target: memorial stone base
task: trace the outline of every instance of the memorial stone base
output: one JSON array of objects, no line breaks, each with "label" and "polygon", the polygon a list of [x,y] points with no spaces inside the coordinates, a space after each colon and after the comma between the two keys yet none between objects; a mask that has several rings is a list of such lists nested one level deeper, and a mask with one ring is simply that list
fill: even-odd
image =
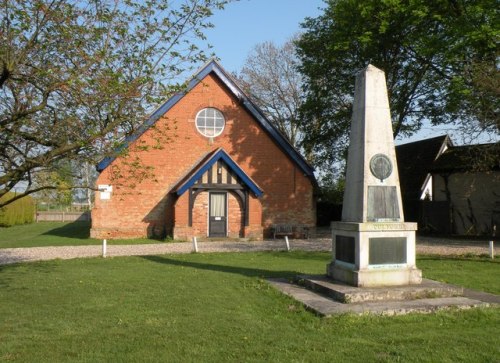
[{"label": "memorial stone base", "polygon": [[332,222],[332,246],[333,258],[331,263],[327,265],[327,274],[330,278],[353,286],[364,287],[399,286],[420,284],[422,280],[421,270],[417,269],[415,261],[415,232],[417,228],[417,223],[399,222],[368,222],[364,223],[346,222]]}]

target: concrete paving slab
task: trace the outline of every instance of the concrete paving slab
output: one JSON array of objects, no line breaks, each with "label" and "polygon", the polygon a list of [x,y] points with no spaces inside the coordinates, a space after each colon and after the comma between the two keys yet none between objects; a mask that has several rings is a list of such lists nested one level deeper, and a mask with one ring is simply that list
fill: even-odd
[{"label": "concrete paving slab", "polygon": [[271,285],[300,302],[308,309],[320,315],[326,317],[338,314],[354,314],[359,315],[366,314],[389,315],[399,315],[411,313],[429,313],[444,309],[454,308],[463,309],[477,307],[489,307],[491,303],[467,297],[455,297],[433,298],[397,301],[388,301],[366,302],[345,304],[324,296],[316,292],[307,289],[285,279],[268,279]]},{"label": "concrete paving slab", "polygon": [[494,305],[500,305],[500,295],[497,295],[485,292],[468,289],[464,289],[464,293],[463,296],[473,299],[479,300]]}]

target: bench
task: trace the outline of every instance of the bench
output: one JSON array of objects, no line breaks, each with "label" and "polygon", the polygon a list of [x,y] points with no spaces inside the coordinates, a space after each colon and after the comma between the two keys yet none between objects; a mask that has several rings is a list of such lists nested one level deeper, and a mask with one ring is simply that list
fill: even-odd
[{"label": "bench", "polygon": [[271,228],[275,240],[277,236],[288,236],[298,238],[304,238],[309,239],[309,227],[301,225],[283,224],[273,224]]}]

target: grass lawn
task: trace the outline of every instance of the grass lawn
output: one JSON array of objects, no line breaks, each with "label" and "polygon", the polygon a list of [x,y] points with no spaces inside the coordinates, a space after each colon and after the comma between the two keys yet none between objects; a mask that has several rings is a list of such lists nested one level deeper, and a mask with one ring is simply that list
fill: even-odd
[{"label": "grass lawn", "polygon": [[[413,314],[395,317],[359,316],[345,315],[324,319],[304,310],[300,304],[270,287],[262,278],[272,276],[292,276],[298,273],[323,273],[330,253],[292,252],[167,255],[147,257],[101,258],[52,261],[0,266],[0,361],[35,362],[282,362],[494,362],[500,358],[500,308],[476,309],[461,311],[454,310],[426,315]],[[438,259],[430,257],[420,260],[425,277],[445,276],[450,282],[476,284],[475,279],[467,280],[467,275],[476,274],[499,293],[499,262],[482,259]]]},{"label": "grass lawn", "polygon": [[[90,239],[90,222],[39,222],[30,224],[13,226],[5,228],[0,226],[0,248],[35,247],[52,246],[98,245],[102,244],[102,240],[94,239]],[[160,243],[164,241],[149,239],[115,239],[113,240],[108,240],[108,244],[137,244]]]},{"label": "grass lawn", "polygon": [[417,267],[422,269],[426,278],[462,286],[468,288],[484,291],[496,294],[500,294],[500,256],[496,256],[494,260],[486,256],[481,257],[473,256],[469,257],[461,256],[454,257],[436,256],[417,256]]}]

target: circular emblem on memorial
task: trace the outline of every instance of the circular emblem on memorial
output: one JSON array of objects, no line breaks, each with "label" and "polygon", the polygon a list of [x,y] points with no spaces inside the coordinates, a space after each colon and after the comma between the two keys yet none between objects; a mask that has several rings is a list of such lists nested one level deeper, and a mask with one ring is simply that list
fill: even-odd
[{"label": "circular emblem on memorial", "polygon": [[386,155],[382,154],[376,154],[371,158],[370,163],[370,168],[371,172],[374,176],[382,181],[390,176],[392,172],[392,164],[390,160]]}]

